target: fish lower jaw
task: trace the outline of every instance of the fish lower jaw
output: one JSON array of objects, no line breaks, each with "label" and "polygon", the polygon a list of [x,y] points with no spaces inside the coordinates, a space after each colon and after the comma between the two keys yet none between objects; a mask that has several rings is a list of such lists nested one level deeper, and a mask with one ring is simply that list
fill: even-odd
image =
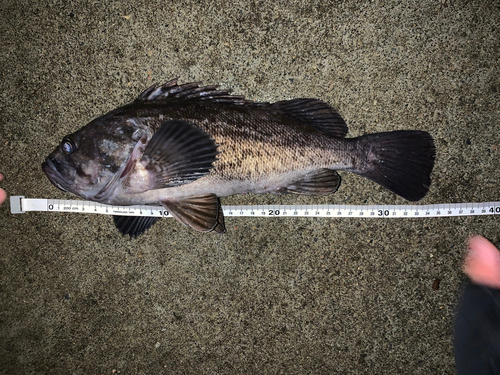
[{"label": "fish lower jaw", "polygon": [[49,156],[43,164],[42,162],[42,169],[51,183],[60,190],[64,192],[68,192],[68,190],[61,185],[58,181],[62,179],[62,177],[60,173],[57,169],[55,165]]}]

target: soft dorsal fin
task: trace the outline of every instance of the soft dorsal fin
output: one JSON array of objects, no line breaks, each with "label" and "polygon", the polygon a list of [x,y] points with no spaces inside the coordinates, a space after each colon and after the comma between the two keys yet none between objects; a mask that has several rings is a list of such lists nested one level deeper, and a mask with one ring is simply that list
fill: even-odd
[{"label": "soft dorsal fin", "polygon": [[317,130],[327,135],[340,138],[345,137],[348,131],[348,127],[342,117],[338,114],[336,110],[328,104],[318,99],[304,98],[296,99],[276,102],[270,105],[272,109],[276,110],[289,117],[311,126]]},{"label": "soft dorsal fin", "polygon": [[200,82],[196,82],[179,85],[177,83],[178,78],[176,78],[162,85],[154,84],[139,95],[136,101],[148,101],[174,99],[208,101],[212,101],[222,103],[230,103],[240,105],[253,103],[253,102],[245,99],[244,96],[232,95],[230,90],[219,90],[217,85],[204,86],[200,87]]}]

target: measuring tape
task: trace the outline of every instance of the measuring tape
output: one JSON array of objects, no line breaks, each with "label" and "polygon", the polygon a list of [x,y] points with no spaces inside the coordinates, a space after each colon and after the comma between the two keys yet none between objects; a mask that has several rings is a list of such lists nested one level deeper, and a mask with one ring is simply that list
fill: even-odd
[{"label": "measuring tape", "polygon": [[[409,218],[496,215],[500,215],[500,202],[483,202],[479,203],[455,203],[424,205],[284,205],[222,206],[225,217],[329,217]],[[126,216],[165,217],[173,217],[163,206],[120,206],[106,205],[90,201],[45,199],[30,199],[23,196],[10,196],[11,213],[16,214],[31,211],[62,212],[71,212]]]}]

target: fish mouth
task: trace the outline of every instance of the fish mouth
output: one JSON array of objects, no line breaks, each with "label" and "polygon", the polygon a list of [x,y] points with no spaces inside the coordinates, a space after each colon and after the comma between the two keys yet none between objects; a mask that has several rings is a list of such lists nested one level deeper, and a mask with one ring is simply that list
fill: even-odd
[{"label": "fish mouth", "polygon": [[47,176],[50,182],[59,189],[64,192],[69,192],[63,186],[63,184],[66,184],[62,175],[57,168],[57,166],[54,162],[50,157],[47,157],[46,161],[42,163],[42,169]]}]

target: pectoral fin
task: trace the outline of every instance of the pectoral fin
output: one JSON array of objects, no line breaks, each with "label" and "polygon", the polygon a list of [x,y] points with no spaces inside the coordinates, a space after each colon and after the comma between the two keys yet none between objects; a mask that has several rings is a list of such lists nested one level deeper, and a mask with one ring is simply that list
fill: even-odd
[{"label": "pectoral fin", "polygon": [[206,132],[190,123],[179,120],[171,120],[165,122],[154,134],[148,144],[140,161],[151,177],[149,183],[151,189],[160,189],[182,185],[193,181],[209,173],[218,156],[217,146],[212,138]]},{"label": "pectoral fin", "polygon": [[285,187],[278,189],[278,193],[291,193],[305,195],[326,195],[334,193],[340,185],[341,178],[336,171],[328,169],[320,169],[309,173],[301,178],[301,179]]},{"label": "pectoral fin", "polygon": [[203,232],[207,232],[224,233],[225,231],[223,211],[218,197],[214,194],[208,194],[206,195],[190,197],[183,200],[178,200],[174,201],[166,200],[161,201],[162,205],[178,220],[185,225],[189,226],[198,231]]}]

